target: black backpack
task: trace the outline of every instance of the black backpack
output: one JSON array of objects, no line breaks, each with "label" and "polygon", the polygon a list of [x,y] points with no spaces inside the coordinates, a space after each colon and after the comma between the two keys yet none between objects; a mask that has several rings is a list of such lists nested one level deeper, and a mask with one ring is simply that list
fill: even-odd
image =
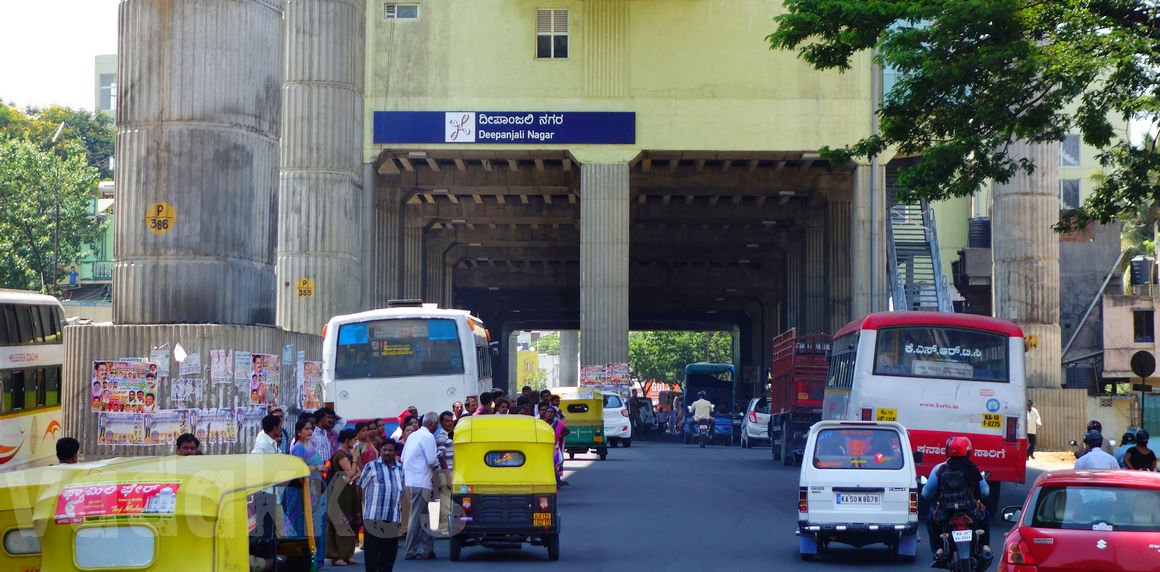
[{"label": "black backpack", "polygon": [[961,470],[944,464],[937,473],[938,481],[938,501],[943,510],[952,510],[973,507],[975,502],[973,491],[974,485],[968,481],[967,475]]}]

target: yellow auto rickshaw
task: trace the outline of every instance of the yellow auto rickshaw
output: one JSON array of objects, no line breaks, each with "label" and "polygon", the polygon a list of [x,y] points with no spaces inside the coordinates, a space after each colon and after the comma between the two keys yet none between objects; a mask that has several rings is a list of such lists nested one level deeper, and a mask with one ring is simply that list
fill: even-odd
[{"label": "yellow auto rickshaw", "polygon": [[570,432],[565,439],[565,449],[571,460],[578,453],[586,453],[595,450],[602,461],[607,459],[608,447],[604,437],[603,397],[600,391],[582,387],[564,387],[553,390],[560,396],[560,407],[565,417],[565,422]]},{"label": "yellow auto rickshaw", "polygon": [[555,431],[544,421],[521,415],[471,416],[458,421],[454,433],[455,454],[452,475],[452,500],[455,506],[451,517],[450,560],[459,561],[463,547],[480,546],[499,549],[518,548],[524,543],[547,547],[549,561],[559,559],[559,516],[557,508],[557,484],[554,465]]},{"label": "yellow auto rickshaw", "polygon": [[39,495],[32,518],[43,550],[43,572],[81,569],[193,571],[219,570],[250,571],[266,570],[311,571],[315,547],[309,498],[309,470],[299,458],[287,455],[215,455],[211,456],[151,457],[78,475]]},{"label": "yellow auto rickshaw", "polygon": [[0,473],[0,545],[0,571],[33,572],[41,570],[41,545],[33,521],[33,510],[38,500],[46,491],[55,489],[72,478],[113,465],[133,461],[125,458],[116,458],[89,463],[55,465]]}]

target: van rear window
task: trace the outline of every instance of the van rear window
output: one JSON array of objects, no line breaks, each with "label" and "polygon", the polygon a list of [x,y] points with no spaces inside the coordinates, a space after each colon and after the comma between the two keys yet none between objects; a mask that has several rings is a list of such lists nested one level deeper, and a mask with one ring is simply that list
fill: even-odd
[{"label": "van rear window", "polygon": [[812,462],[815,468],[830,469],[898,470],[904,467],[904,458],[901,442],[897,431],[890,429],[852,428],[835,428],[821,430],[817,435]]}]

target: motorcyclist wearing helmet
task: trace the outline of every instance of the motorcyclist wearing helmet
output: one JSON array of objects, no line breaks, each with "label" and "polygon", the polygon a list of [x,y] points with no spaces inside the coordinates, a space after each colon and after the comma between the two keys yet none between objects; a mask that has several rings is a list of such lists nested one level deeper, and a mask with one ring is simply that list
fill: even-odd
[{"label": "motorcyclist wearing helmet", "polygon": [[934,559],[931,567],[946,567],[946,556],[943,552],[941,535],[945,528],[945,524],[953,511],[965,508],[971,512],[975,522],[975,526],[983,531],[980,539],[983,549],[983,558],[989,564],[993,556],[989,543],[989,518],[982,500],[990,494],[989,486],[978,467],[970,459],[973,449],[969,438],[959,436],[948,439],[946,443],[947,460],[935,466],[921,492],[922,497],[931,501],[930,513],[927,519],[928,534]]},{"label": "motorcyclist wearing helmet", "polygon": [[706,392],[702,390],[698,392],[698,399],[688,406],[688,410],[692,417],[695,426],[702,420],[708,420],[711,434],[716,431],[712,419],[712,414],[715,409],[715,405],[707,399]]},{"label": "motorcyclist wearing helmet", "polygon": [[1113,456],[1102,450],[1103,438],[1100,432],[1094,430],[1090,430],[1084,435],[1083,440],[1086,451],[1075,463],[1074,469],[1120,469],[1119,464]]},{"label": "motorcyclist wearing helmet", "polygon": [[1157,456],[1148,446],[1149,433],[1142,429],[1135,434],[1135,447],[1127,451],[1124,458],[1126,468],[1137,470],[1157,471]]},{"label": "motorcyclist wearing helmet", "polygon": [[[1085,439],[1088,433],[1093,431],[1102,435],[1102,425],[1100,421],[1092,419],[1094,420],[1089,421],[1085,430]],[[1084,456],[1089,450],[1088,448],[1080,446],[1074,452],[1074,456],[1078,459]],[[1105,448],[1105,452],[1111,453],[1111,451]],[[1073,441],[1072,443],[1073,447],[1075,444]]]},{"label": "motorcyclist wearing helmet", "polygon": [[1116,450],[1114,456],[1121,468],[1126,468],[1124,461],[1125,454],[1130,449],[1135,447],[1135,433],[1131,431],[1128,431],[1123,434],[1120,446]]}]

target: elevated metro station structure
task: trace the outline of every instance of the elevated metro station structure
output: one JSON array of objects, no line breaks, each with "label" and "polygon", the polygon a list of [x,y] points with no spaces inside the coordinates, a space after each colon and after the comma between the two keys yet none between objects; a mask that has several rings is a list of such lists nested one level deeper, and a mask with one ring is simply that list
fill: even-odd
[{"label": "elevated metro station structure", "polygon": [[316,335],[331,316],[385,305],[392,298],[417,298],[472,310],[498,335],[503,355],[496,365],[497,386],[505,384],[509,333],[523,328],[580,330],[582,364],[626,362],[629,329],[721,329],[734,331],[739,378],[760,388],[775,333],[792,326],[806,332],[831,332],[855,317],[887,306],[884,188],[891,163],[833,165],[818,155],[819,147],[839,147],[871,134],[880,73],[862,53],[845,73],[819,73],[788,52],[770,51],[764,39],[783,3],[772,0],[561,0],[548,8],[525,0],[419,0],[387,3],[351,0],[124,1],[118,74],[118,219],[138,221],[160,202],[171,208],[173,230],[128,224],[117,225],[114,318],[116,324],[272,324],[290,332]]}]

